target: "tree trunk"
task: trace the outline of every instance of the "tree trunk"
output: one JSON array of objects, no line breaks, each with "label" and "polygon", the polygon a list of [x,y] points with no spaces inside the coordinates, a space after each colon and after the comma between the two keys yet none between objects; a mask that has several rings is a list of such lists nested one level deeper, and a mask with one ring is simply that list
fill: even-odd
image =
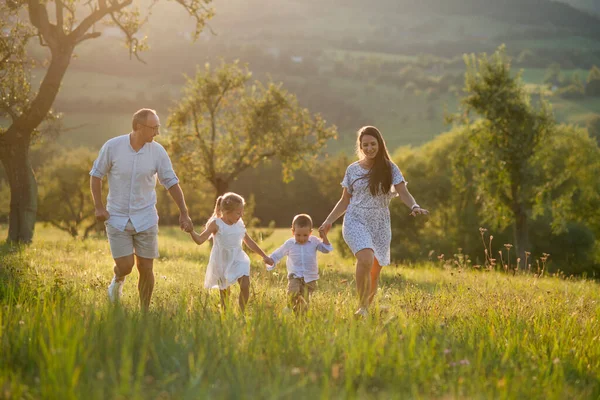
[{"label": "tree trunk", "polygon": [[228,192],[229,188],[229,182],[220,178],[216,178],[213,184],[216,190],[215,202],[218,197]]},{"label": "tree trunk", "polygon": [[40,86],[38,93],[29,106],[19,117],[15,119],[0,139],[0,158],[8,176],[11,193],[11,199],[9,219],[9,232],[7,240],[11,242],[28,243],[32,241],[37,210],[37,186],[30,162],[29,149],[32,133],[45,119],[53,104],[71,59],[74,47],[73,43],[64,43],[59,47],[51,48],[52,58],[46,74]]},{"label": "tree trunk", "polygon": [[4,167],[9,183],[11,194],[9,221],[8,242],[19,243],[31,243],[33,236],[37,210],[37,185],[30,162],[28,142],[19,142],[12,145],[0,147],[0,159]]}]

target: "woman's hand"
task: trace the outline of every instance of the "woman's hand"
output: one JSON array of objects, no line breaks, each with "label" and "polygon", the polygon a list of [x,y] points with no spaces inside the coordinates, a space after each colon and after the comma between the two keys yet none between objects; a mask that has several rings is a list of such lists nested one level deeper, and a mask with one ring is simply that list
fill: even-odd
[{"label": "woman's hand", "polygon": [[326,220],[319,228],[319,234],[321,238],[326,237],[326,236],[332,227],[332,223]]},{"label": "woman's hand", "polygon": [[428,215],[429,213],[429,211],[420,207],[417,207],[413,208],[410,214],[410,215],[414,217],[418,215]]}]

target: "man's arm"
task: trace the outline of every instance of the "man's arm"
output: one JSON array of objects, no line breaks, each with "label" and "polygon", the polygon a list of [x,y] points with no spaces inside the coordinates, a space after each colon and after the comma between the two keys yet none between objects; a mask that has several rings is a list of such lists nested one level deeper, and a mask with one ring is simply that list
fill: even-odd
[{"label": "man's arm", "polygon": [[95,216],[98,221],[102,222],[108,220],[110,216],[103,203],[102,198],[101,192],[102,186],[102,180],[95,176],[90,176],[90,187],[93,199],[95,210]]},{"label": "man's arm", "polygon": [[193,231],[193,224],[189,215],[187,207],[185,202],[184,195],[179,183],[176,183],[169,188],[168,191],[178,207],[180,211],[179,221],[181,229],[187,232]]}]

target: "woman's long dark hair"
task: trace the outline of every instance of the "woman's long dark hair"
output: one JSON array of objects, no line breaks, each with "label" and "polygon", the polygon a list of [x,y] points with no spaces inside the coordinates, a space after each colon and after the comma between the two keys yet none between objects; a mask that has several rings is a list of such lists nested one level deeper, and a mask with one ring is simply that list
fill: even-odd
[{"label": "woman's long dark hair", "polygon": [[386,194],[390,193],[392,182],[392,174],[390,157],[384,140],[381,134],[377,128],[373,126],[363,126],[358,132],[356,148],[356,152],[360,160],[365,158],[361,145],[362,138],[367,135],[376,138],[378,145],[378,151],[376,155],[374,163],[370,170],[368,175],[370,192],[374,196],[381,193]]}]

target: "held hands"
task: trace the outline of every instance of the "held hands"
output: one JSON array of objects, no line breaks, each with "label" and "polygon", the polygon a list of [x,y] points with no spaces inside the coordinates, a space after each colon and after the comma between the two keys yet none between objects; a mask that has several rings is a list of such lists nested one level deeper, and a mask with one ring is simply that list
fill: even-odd
[{"label": "held hands", "polygon": [[326,238],[326,237],[332,226],[332,223],[326,221],[319,227],[318,232],[319,230],[319,235],[322,239]]},{"label": "held hands", "polygon": [[264,263],[269,266],[272,267],[274,264],[274,260],[271,258],[267,256],[264,256],[263,259]]},{"label": "held hands", "polygon": [[105,208],[98,208],[96,209],[95,210],[95,216],[96,220],[100,222],[104,222],[108,220],[110,218],[110,214],[108,212]]},{"label": "held hands", "polygon": [[193,230],[193,224],[191,219],[188,214],[185,214],[181,213],[179,217],[180,229],[190,234]]}]

